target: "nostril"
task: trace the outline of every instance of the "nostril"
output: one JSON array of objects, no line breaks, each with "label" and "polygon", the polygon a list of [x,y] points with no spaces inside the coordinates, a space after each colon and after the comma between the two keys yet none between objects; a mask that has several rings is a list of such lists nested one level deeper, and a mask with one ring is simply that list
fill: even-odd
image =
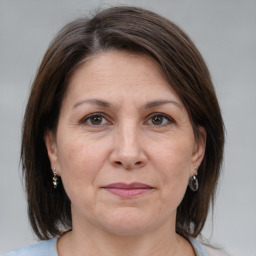
[{"label": "nostril", "polygon": [[122,166],[127,169],[130,169],[142,166],[143,162],[144,161],[138,161],[134,163],[130,163],[119,161],[115,161],[115,165],[118,166]]},{"label": "nostril", "polygon": [[138,166],[142,164],[142,163],[143,162],[139,161],[135,163],[135,166]]}]

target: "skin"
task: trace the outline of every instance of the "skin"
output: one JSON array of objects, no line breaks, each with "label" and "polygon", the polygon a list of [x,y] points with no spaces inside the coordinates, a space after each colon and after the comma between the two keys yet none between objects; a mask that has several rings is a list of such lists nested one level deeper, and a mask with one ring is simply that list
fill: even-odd
[{"label": "skin", "polygon": [[[186,110],[180,99],[161,73],[158,65],[150,56],[132,54],[124,51],[108,51],[91,57],[80,66],[71,77],[70,83],[62,104],[56,135],[50,131],[44,136],[52,169],[55,167],[60,177],[71,202],[73,229],[58,240],[58,251],[59,255],[167,255],[195,255],[190,243],[175,233],[176,210],[182,199],[186,190],[189,178],[194,173],[194,166],[199,166],[204,156],[206,135],[203,128],[199,128],[201,135],[199,139],[195,139],[192,127]],[[109,192],[103,187],[116,182],[128,183],[137,182],[146,184],[152,188],[139,196],[123,197]]]}]

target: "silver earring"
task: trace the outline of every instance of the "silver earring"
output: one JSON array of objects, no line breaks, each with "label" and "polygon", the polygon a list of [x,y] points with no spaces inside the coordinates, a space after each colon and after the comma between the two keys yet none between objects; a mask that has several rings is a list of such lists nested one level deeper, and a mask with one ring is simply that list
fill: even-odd
[{"label": "silver earring", "polygon": [[198,180],[196,176],[197,176],[198,172],[198,169],[196,165],[194,168],[194,174],[193,176],[189,178],[189,186],[192,191],[197,191],[199,186]]},{"label": "silver earring", "polygon": [[58,187],[58,178],[55,166],[53,170],[53,176],[54,174],[53,179],[53,185],[55,189]]}]

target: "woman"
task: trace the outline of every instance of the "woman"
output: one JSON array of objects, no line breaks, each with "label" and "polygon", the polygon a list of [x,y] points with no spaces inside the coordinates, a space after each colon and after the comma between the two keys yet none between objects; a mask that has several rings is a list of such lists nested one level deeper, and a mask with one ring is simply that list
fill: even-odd
[{"label": "woman", "polygon": [[81,18],[67,25],[61,30],[50,46],[44,57],[32,87],[24,119],[21,157],[26,184],[30,222],[37,236],[42,240],[47,240],[36,245],[18,250],[6,255],[131,255],[135,256],[146,255],[208,255],[206,248],[195,240],[204,227],[210,204],[214,202],[214,196],[223,156],[224,133],[222,117],[208,70],[200,54],[188,36],[173,23],[158,15],[149,11],[132,7],[115,7],[101,11],[91,19]]}]

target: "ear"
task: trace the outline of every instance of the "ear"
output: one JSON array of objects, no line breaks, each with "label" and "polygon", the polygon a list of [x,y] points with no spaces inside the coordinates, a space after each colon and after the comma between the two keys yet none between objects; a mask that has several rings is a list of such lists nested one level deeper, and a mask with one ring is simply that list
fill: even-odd
[{"label": "ear", "polygon": [[53,171],[55,167],[56,169],[56,171],[59,176],[60,174],[60,169],[58,163],[58,156],[57,147],[56,138],[53,132],[51,131],[47,131],[45,134],[44,139],[48,154],[49,159],[51,164],[51,168]]},{"label": "ear", "polygon": [[204,157],[206,147],[206,143],[207,135],[205,128],[201,126],[198,127],[199,131],[199,135],[195,142],[195,144],[192,157],[192,161],[193,167],[190,172],[191,176],[194,175],[194,167],[195,165],[198,169]]}]

